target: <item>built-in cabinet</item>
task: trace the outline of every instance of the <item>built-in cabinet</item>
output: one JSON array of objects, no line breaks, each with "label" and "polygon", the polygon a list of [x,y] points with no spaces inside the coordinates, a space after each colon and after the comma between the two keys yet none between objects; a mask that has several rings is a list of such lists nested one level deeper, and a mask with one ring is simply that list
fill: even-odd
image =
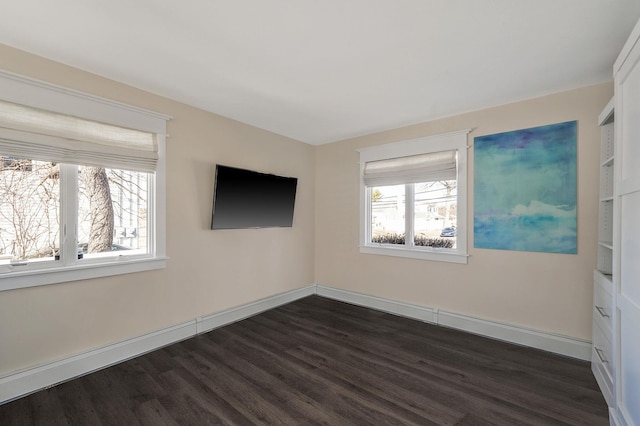
[{"label": "built-in cabinet", "polygon": [[598,230],[597,265],[594,274],[594,292],[592,350],[592,370],[606,400],[610,407],[615,406],[614,389],[614,346],[613,317],[616,304],[615,299],[616,292],[613,283],[614,236],[614,213],[618,210],[614,208],[615,200],[614,194],[615,166],[615,144],[614,99],[611,100],[599,116],[599,123],[601,130],[600,155],[600,172]]},{"label": "built-in cabinet", "polygon": [[614,182],[615,147],[614,108],[614,100],[612,98],[599,117],[599,122],[601,129],[600,172],[599,211],[598,254],[597,270],[610,279],[611,278],[613,261],[613,226]]},{"label": "built-in cabinet", "polygon": [[[612,424],[625,426],[640,425],[640,21],[634,29],[614,65],[615,94],[613,102],[608,105],[600,116],[600,123],[602,131],[601,146],[598,257],[594,280],[593,344],[592,369],[610,408],[610,419]],[[613,147],[609,146],[612,137]]]}]

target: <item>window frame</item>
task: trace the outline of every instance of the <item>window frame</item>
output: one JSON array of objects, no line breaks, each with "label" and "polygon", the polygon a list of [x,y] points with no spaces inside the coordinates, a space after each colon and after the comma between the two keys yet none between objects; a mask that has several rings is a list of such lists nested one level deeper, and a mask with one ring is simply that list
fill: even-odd
[{"label": "window frame", "polygon": [[[471,129],[424,137],[356,150],[360,156],[360,222],[359,245],[360,253],[391,256],[466,264],[468,256],[467,245],[467,137]],[[367,162],[445,151],[457,150],[457,170],[456,245],[455,249],[419,247],[412,244],[399,246],[371,242],[371,187],[367,187],[364,182],[364,170]],[[411,202],[411,215],[405,215],[405,235],[413,234],[413,208],[414,201],[409,191],[405,189],[405,202],[407,206]]]},{"label": "window frame", "polygon": [[155,172],[151,174],[148,197],[149,215],[149,253],[142,255],[122,256],[116,255],[77,262],[77,249],[71,244],[63,244],[65,223],[67,229],[77,222],[77,166],[61,164],[61,172],[67,176],[61,181],[60,196],[60,209],[67,213],[67,219],[63,219],[60,232],[62,256],[59,262],[46,262],[23,269],[19,266],[0,265],[0,291],[109,276],[165,268],[167,259],[166,252],[166,123],[172,117],[151,111],[4,71],[0,71],[0,100],[74,116],[117,126],[155,134],[158,152],[158,160]]}]

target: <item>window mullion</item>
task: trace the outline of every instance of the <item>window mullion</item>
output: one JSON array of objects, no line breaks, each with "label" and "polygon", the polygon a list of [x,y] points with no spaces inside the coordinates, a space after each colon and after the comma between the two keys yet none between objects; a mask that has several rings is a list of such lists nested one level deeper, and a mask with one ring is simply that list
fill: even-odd
[{"label": "window mullion", "polygon": [[155,256],[158,254],[156,236],[157,223],[156,194],[156,180],[157,174],[149,174],[147,181],[147,225],[147,252]]},{"label": "window mullion", "polygon": [[415,197],[414,184],[406,184],[405,187],[405,245],[409,248],[414,248],[414,222],[413,218],[414,214],[414,207]]},{"label": "window mullion", "polygon": [[366,211],[365,215],[366,219],[365,226],[365,241],[363,242],[365,245],[371,243],[372,239],[372,191],[371,187],[365,187],[365,207]]},{"label": "window mullion", "polygon": [[61,228],[60,231],[61,259],[64,266],[74,265],[78,262],[77,249],[78,245],[77,236],[78,208],[78,167],[74,165],[64,164],[60,164],[60,214],[61,218],[60,223]]},{"label": "window mullion", "polygon": [[[166,127],[168,116],[62,87],[0,71],[0,101],[5,127],[0,129],[0,149],[12,164],[8,171],[4,162],[0,193],[13,193],[10,235],[0,240],[0,253],[11,253],[12,259],[0,261],[0,291],[166,268]],[[108,186],[112,196],[124,191],[139,202],[134,211],[121,215],[119,219],[131,214],[133,219],[113,233],[110,248],[105,245],[94,253],[87,253],[80,261],[78,250],[91,244],[91,219],[103,220],[100,211],[93,215],[89,194],[100,193],[101,201],[107,201],[104,177],[99,169],[106,169],[108,179],[120,172],[135,173],[137,177]],[[85,188],[79,178],[87,166],[101,176]],[[112,240],[116,233],[131,244],[120,245]],[[117,200],[111,203],[114,210],[121,205]]]}]

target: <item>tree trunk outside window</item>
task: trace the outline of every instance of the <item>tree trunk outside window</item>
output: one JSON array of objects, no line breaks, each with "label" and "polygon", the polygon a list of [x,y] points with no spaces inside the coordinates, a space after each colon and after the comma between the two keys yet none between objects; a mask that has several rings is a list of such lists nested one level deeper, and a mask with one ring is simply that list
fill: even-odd
[{"label": "tree trunk outside window", "polygon": [[95,253],[111,251],[113,238],[114,226],[114,214],[113,207],[107,174],[104,168],[94,167],[85,167],[83,170],[83,178],[89,194],[91,217],[88,246],[88,253]]}]

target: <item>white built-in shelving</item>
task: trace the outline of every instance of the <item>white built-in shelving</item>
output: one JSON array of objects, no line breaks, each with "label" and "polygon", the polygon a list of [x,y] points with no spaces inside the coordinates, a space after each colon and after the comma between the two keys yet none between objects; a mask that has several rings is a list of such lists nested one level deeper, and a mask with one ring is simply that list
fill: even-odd
[{"label": "white built-in shelving", "polygon": [[615,195],[614,191],[615,171],[615,153],[614,98],[607,105],[599,117],[599,124],[601,129],[600,152],[600,174],[599,197],[598,232],[597,262],[594,277],[593,334],[592,369],[598,383],[609,406],[614,406],[613,336],[612,323],[614,305],[613,273],[614,251],[614,211]]},{"label": "white built-in shelving", "polygon": [[597,263],[597,270],[604,275],[611,281],[613,258],[613,215],[614,193],[614,148],[615,144],[614,131],[614,105],[613,98],[599,116],[599,123],[601,128],[600,165],[599,210],[598,222],[599,226],[598,238]]},{"label": "white built-in shelving", "polygon": [[611,320],[613,349],[609,364],[613,377],[613,403],[609,403],[611,424],[623,426],[640,425],[640,236],[640,39],[640,20],[636,25],[614,64],[615,120],[614,176],[613,267],[612,273],[613,305]]},{"label": "white built-in shelving", "polygon": [[640,321],[640,198],[640,95],[640,24],[639,20],[613,66],[615,95],[598,119],[602,130],[601,144],[598,247],[598,256],[594,278],[593,335],[592,369],[595,377],[609,406],[610,424],[617,426],[640,425]]}]

